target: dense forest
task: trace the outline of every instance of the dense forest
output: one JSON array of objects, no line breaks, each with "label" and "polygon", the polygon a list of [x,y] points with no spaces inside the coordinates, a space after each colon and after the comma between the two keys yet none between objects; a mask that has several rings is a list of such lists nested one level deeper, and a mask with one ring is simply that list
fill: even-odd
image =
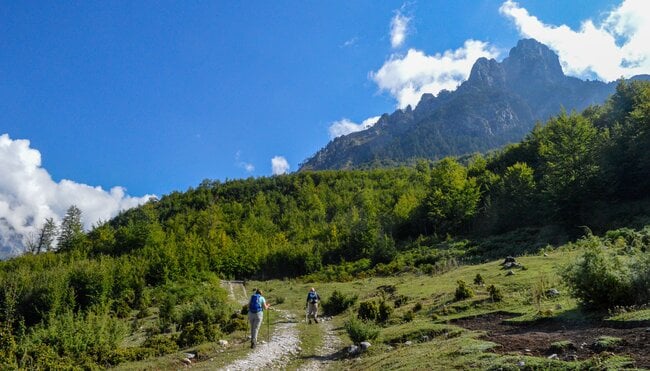
[{"label": "dense forest", "polygon": [[[274,177],[226,181],[204,181],[195,188],[163,196],[83,232],[80,211],[72,205],[60,227],[49,220],[30,244],[30,253],[0,263],[0,361],[5,368],[51,365],[99,364],[108,365],[148,355],[161,344],[151,344],[143,354],[127,354],[115,344],[124,330],[116,319],[157,304],[161,309],[161,328],[172,309],[180,306],[178,324],[185,332],[178,344],[190,344],[217,331],[228,331],[238,324],[226,315],[224,294],[218,287],[219,278],[273,278],[306,276],[310,279],[345,279],[357,274],[386,274],[415,269],[431,272],[452,264],[527,252],[593,232],[597,234],[612,228],[650,225],[650,82],[620,82],[615,93],[604,105],[591,107],[581,113],[563,112],[537,127],[521,142],[489,154],[433,162],[422,161],[411,167],[356,171],[308,171]],[[196,290],[196,281],[215,289]]]}]

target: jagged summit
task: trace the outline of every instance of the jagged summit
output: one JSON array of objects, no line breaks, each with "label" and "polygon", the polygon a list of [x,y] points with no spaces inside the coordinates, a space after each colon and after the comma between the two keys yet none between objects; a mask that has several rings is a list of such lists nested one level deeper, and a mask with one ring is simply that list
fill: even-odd
[{"label": "jagged summit", "polygon": [[592,104],[601,104],[615,89],[615,84],[596,81],[585,81],[564,75],[558,56],[545,45],[533,39],[525,39],[519,41],[502,63],[492,59],[480,58],[474,63],[469,78],[453,92],[442,91],[436,96],[424,93],[416,107],[382,115],[377,124],[369,129],[337,138],[304,162],[300,170],[363,168],[378,166],[387,166],[412,162],[417,159],[439,159],[445,156],[487,151],[522,139],[539,120],[545,120],[562,109],[579,111]]},{"label": "jagged summit", "polygon": [[545,45],[533,39],[524,39],[519,41],[517,45],[511,49],[508,57],[503,60],[502,64],[507,71],[511,79],[518,80],[522,79],[549,82],[549,81],[556,82],[566,79],[557,55]]}]

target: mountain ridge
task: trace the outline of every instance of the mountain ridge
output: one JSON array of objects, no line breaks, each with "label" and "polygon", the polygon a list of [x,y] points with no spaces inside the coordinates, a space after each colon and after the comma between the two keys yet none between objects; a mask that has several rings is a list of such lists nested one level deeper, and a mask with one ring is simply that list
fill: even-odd
[{"label": "mountain ridge", "polygon": [[309,170],[346,169],[394,165],[413,162],[418,159],[436,160],[448,156],[456,156],[474,152],[484,152],[522,139],[538,121],[543,121],[563,109],[580,111],[591,105],[603,103],[615,90],[616,82],[607,83],[580,79],[564,75],[558,56],[545,45],[533,39],[521,39],[501,63],[493,59],[480,58],[474,63],[469,78],[453,92],[443,90],[438,95],[424,94],[415,108],[409,106],[389,114],[383,114],[373,127],[336,138],[300,165],[299,171]]}]

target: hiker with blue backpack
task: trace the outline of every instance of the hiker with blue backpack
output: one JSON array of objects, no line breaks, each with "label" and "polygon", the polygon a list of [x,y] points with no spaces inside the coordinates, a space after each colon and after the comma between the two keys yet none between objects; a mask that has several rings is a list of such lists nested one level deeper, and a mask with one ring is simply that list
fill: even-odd
[{"label": "hiker with blue backpack", "polygon": [[312,316],[316,324],[318,322],[317,314],[318,310],[318,304],[320,300],[320,297],[313,287],[312,287],[309,292],[307,296],[307,317],[310,325]]},{"label": "hiker with blue backpack", "polygon": [[264,297],[261,289],[255,289],[253,294],[250,299],[248,309],[248,316],[251,328],[251,348],[255,348],[257,341],[257,336],[260,328],[263,322],[263,311],[269,309],[270,305],[266,303],[266,301]]}]

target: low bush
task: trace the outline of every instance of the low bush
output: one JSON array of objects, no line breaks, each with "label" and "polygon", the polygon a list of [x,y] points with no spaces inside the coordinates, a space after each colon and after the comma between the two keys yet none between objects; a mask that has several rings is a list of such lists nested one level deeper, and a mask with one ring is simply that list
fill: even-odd
[{"label": "low bush", "polygon": [[178,345],[174,339],[168,336],[159,334],[148,337],[143,344],[143,347],[149,348],[158,356],[172,353],[178,350]]},{"label": "low bush", "polygon": [[474,292],[471,288],[467,286],[465,282],[461,280],[457,281],[458,285],[455,292],[455,300],[458,301],[473,297],[474,296]]},{"label": "low bush", "polygon": [[364,341],[368,341],[375,340],[378,338],[380,331],[376,326],[355,318],[352,318],[346,322],[344,326],[348,335],[353,343],[358,344]]},{"label": "low bush", "polygon": [[561,274],[567,283],[572,294],[587,308],[598,310],[605,310],[620,306],[629,306],[637,304],[644,304],[650,301],[650,257],[643,253],[633,252],[629,254],[622,254],[605,247],[597,237],[591,237],[582,243],[587,244],[587,249],[579,260],[565,267]]},{"label": "low bush", "polygon": [[327,300],[322,303],[322,307],[325,314],[330,316],[337,315],[343,312],[354,305],[356,303],[358,296],[347,296],[343,294],[339,291],[335,290],[332,294]]},{"label": "low bush", "polygon": [[394,306],[395,308],[399,308],[400,307],[408,302],[408,297],[404,295],[398,295],[394,300]]},{"label": "low bush", "polygon": [[394,310],[386,301],[383,300],[379,303],[377,316],[376,321],[380,323],[385,323],[389,320],[392,315]]},{"label": "low bush", "polygon": [[575,345],[570,341],[568,340],[565,340],[561,341],[555,342],[550,345],[550,351],[554,352],[555,353],[561,353],[566,351],[575,349]]},{"label": "low bush", "polygon": [[491,301],[495,302],[502,301],[503,299],[503,295],[500,289],[494,285],[490,285],[487,290]]},{"label": "low bush", "polygon": [[361,302],[357,313],[357,317],[362,320],[370,321],[374,321],[378,318],[379,314],[379,308],[378,304],[374,301],[364,301],[366,302]]},{"label": "low bush", "polygon": [[607,350],[611,350],[620,345],[625,341],[622,338],[606,336],[600,336],[592,345],[593,349],[598,352],[606,351]]}]

